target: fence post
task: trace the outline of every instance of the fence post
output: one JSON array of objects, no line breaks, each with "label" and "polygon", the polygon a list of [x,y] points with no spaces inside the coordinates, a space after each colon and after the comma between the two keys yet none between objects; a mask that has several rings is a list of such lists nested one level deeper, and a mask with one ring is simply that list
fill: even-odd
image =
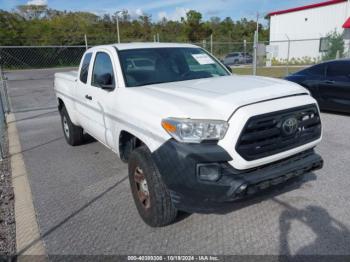
[{"label": "fence post", "polygon": [[[0,93],[1,105],[4,112],[7,113],[11,112],[10,104],[8,95],[6,78],[3,72],[1,56],[0,57],[0,78],[1,86]],[[5,102],[5,106],[4,104]]]},{"label": "fence post", "polygon": [[211,34],[210,37],[210,42],[211,50],[211,54],[213,54],[213,34]]},{"label": "fence post", "polygon": [[[1,140],[0,143],[0,161],[3,161],[5,158],[5,154],[3,150],[3,145],[2,147],[3,141],[2,142],[3,138],[2,136],[0,139]],[[2,131],[1,133],[3,133]]]},{"label": "fence post", "polygon": [[3,149],[3,138],[4,131],[6,127],[6,120],[5,113],[3,105],[1,91],[0,93],[0,122],[0,129],[1,133],[0,138],[0,161],[2,161],[5,157]]},{"label": "fence post", "polygon": [[0,132],[1,130],[0,135],[0,161],[2,161],[5,157],[3,149],[3,135],[6,124],[5,110],[3,102],[4,84],[3,76],[2,72],[1,57],[0,58],[0,85],[1,83],[0,90]]},{"label": "fence post", "polygon": [[253,67],[253,75],[256,75],[257,71],[257,52],[258,44],[257,40],[259,39],[257,39],[258,33],[259,32],[255,31],[254,36],[254,52]]},{"label": "fence post", "polygon": [[290,75],[289,74],[289,66],[290,50],[290,39],[287,34],[286,36],[288,40],[287,55],[287,59],[286,72],[286,76]]}]

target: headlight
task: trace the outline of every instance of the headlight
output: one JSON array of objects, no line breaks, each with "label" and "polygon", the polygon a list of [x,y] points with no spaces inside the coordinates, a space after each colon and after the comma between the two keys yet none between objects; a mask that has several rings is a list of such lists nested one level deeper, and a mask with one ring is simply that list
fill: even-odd
[{"label": "headlight", "polygon": [[182,142],[193,143],[199,143],[205,140],[218,140],[222,139],[225,135],[228,128],[228,124],[226,121],[218,120],[205,120],[187,119],[171,118],[167,118],[162,120],[162,126],[172,137],[178,141]]}]

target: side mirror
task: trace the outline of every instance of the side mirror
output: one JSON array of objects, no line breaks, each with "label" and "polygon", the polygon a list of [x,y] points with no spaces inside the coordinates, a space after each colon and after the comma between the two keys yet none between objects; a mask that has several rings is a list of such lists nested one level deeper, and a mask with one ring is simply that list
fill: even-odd
[{"label": "side mirror", "polygon": [[107,74],[100,75],[97,80],[98,84],[102,89],[107,90],[113,90],[115,87],[113,83],[113,79],[111,74],[109,73],[105,73]]},{"label": "side mirror", "polygon": [[226,65],[225,66],[232,74],[232,68],[230,66]]}]

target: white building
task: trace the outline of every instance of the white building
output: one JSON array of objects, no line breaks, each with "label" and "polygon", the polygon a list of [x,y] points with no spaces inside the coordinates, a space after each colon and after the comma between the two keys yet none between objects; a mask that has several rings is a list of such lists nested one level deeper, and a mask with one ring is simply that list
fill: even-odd
[{"label": "white building", "polygon": [[344,33],[346,49],[347,51],[350,44],[349,40],[350,30],[350,0],[331,0],[329,1],[272,12],[268,14],[270,21],[270,49],[271,55],[279,60],[287,59],[288,55],[288,40],[290,38],[289,59],[320,59],[323,53],[327,48],[327,41],[324,37],[335,30],[339,33]]}]

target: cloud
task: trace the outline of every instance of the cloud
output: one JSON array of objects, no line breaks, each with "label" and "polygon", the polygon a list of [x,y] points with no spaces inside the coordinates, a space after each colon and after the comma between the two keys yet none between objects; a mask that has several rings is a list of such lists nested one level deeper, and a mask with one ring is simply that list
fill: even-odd
[{"label": "cloud", "polygon": [[205,14],[209,16],[216,16],[220,14],[221,12],[221,10],[212,10],[214,9],[208,11],[207,10]]},{"label": "cloud", "polygon": [[46,0],[29,0],[27,3],[27,5],[48,5],[48,1]]},{"label": "cloud", "polygon": [[167,18],[167,12],[163,11],[162,11],[158,13],[158,19],[161,20],[164,18],[168,19]]},{"label": "cloud", "polygon": [[139,16],[141,16],[145,13],[139,8],[137,10],[136,8],[135,14]]},{"label": "cloud", "polygon": [[153,1],[149,3],[144,3],[143,5],[143,9],[147,11],[156,9],[165,8],[170,8],[168,7],[179,5],[191,3],[191,0],[170,0],[166,1],[163,0],[159,1]]},{"label": "cloud", "polygon": [[139,8],[135,9],[127,8],[129,9],[125,9],[123,10],[127,10],[129,15],[130,15],[131,19],[136,19],[140,16],[142,16],[146,13],[141,9]]},{"label": "cloud", "polygon": [[165,18],[168,20],[176,21],[180,21],[181,19],[181,17],[186,17],[186,13],[190,10],[189,9],[182,7],[176,7],[174,11],[170,13],[166,12],[167,11],[162,11],[158,12],[158,19],[161,20],[164,18]]}]

